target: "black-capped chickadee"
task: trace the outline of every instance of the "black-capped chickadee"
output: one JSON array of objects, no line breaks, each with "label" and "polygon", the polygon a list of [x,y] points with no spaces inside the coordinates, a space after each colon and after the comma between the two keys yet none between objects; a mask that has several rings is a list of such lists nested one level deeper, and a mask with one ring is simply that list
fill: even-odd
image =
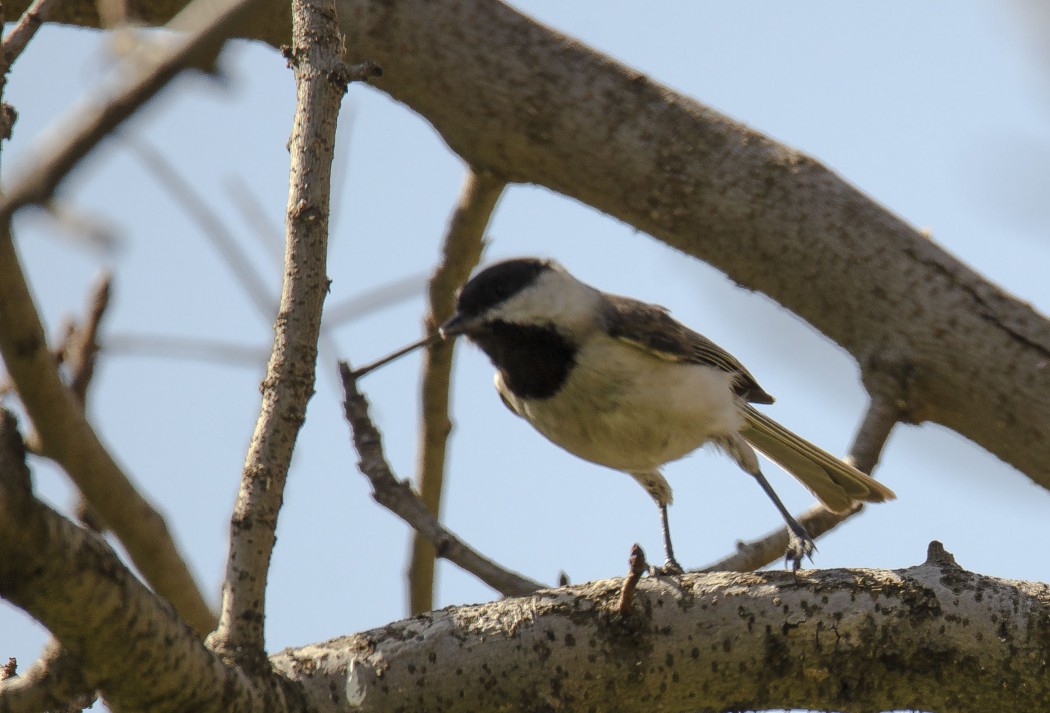
[{"label": "black-capped chickadee", "polygon": [[[858,502],[877,502],[895,498],[893,491],[846,463],[796,435],[752,407],[751,403],[771,404],[774,400],[735,358],[709,340],[673,319],[664,308],[625,297],[604,293],[579,281],[552,259],[520,258],[499,262],[480,271],[465,284],[458,298],[456,314],[438,330],[442,339],[463,335],[480,347],[496,367],[495,386],[505,405],[555,444],[584,459],[628,473],[645,488],[659,507],[666,557],[665,572],[681,571],[673,552],[667,517],[672,491],[659,469],[710,442],[733,458],[742,469],[754,477],[782,515],[791,534],[786,558],[796,567],[814,548],[813,539],[786,509],[761,472],[753,446],[786,469],[810,489],[829,510],[842,513]],[[359,375],[387,360],[358,371]]]}]

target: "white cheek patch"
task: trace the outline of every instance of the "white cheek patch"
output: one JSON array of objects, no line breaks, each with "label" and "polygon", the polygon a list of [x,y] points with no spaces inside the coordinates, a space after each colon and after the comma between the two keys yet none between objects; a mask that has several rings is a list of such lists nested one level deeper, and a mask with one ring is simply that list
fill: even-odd
[{"label": "white cheek patch", "polygon": [[544,325],[555,324],[568,331],[596,322],[601,296],[596,290],[580,282],[564,271],[555,269],[542,273],[534,284],[511,298],[495,312],[494,316],[510,323]]}]

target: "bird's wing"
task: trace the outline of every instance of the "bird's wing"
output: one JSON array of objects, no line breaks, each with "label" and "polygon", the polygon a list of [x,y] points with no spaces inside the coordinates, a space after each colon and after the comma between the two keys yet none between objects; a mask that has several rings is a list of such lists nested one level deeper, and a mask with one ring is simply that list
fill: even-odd
[{"label": "bird's wing", "polygon": [[754,378],[738,360],[713,342],[672,318],[665,308],[618,295],[607,295],[607,305],[603,315],[605,326],[611,336],[665,360],[709,366],[722,370],[734,376],[736,394],[748,402],[764,404],[774,403],[773,397],[764,391]]}]

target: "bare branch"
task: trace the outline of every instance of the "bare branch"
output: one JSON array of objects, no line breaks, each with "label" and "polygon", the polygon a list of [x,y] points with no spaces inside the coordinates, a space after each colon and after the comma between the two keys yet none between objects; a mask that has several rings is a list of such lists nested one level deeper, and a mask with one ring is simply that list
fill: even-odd
[{"label": "bare branch", "polygon": [[211,210],[203,198],[161,153],[146,143],[124,134],[122,140],[199,226],[203,234],[216,248],[223,261],[251,300],[259,313],[268,323],[277,312],[277,301],[266,280],[253,267],[251,261],[215,212]]},{"label": "bare branch", "polygon": [[[1044,457],[1050,424],[1050,323],[1030,306],[1006,294],[816,160],[767,137],[494,0],[403,0],[393,5],[379,0],[346,0],[342,18],[352,56],[374,58],[388,70],[378,87],[425,116],[451,147],[471,165],[485,167],[518,182],[543,185],[588,204],[724,271],[737,283],[769,295],[838,343],[862,363],[873,352],[893,348],[912,362],[911,418],[941,422],[1050,488],[1050,461]],[[242,34],[280,45],[289,37],[286,5],[276,0],[261,0],[266,8],[243,23]],[[68,0],[55,10],[56,20],[88,25],[93,21],[82,0]],[[172,3],[134,3],[144,17],[162,17]],[[1009,370],[987,370],[987,364],[1006,364]],[[404,47],[427,47],[426,52],[405,52]],[[798,280],[819,271],[821,280]],[[907,321],[886,318],[908,313]]]},{"label": "bare branch", "polygon": [[122,88],[106,101],[79,107],[67,119],[67,126],[33,163],[31,168],[15,181],[0,203],[0,222],[7,222],[16,210],[26,205],[44,203],[50,198],[59,184],[78,162],[94,149],[99,142],[165,86],[173,78],[186,68],[207,66],[213,61],[224,40],[236,32],[239,22],[259,0],[197,0],[185,8],[170,24],[185,31],[167,38],[163,52],[152,46],[133,53],[121,65],[128,77]]},{"label": "bare branch", "polygon": [[225,363],[237,366],[258,366],[266,362],[268,351],[265,347],[253,347],[230,342],[189,336],[185,337],[162,335],[124,334],[112,334],[105,338],[102,345],[109,356],[118,355],[139,355]]},{"label": "bare branch", "polygon": [[230,547],[219,627],[209,640],[216,651],[254,671],[269,670],[264,649],[265,590],[279,512],[295,442],[305,418],[307,404],[314,391],[323,302],[330,285],[326,271],[331,173],[337,117],[351,75],[341,61],[342,40],[336,24],[334,0],[296,0],[293,4],[293,44],[288,56],[297,84],[297,108],[290,141],[291,163],[286,225],[287,236],[283,287],[272,352],[263,386],[262,408],[249,447],[231,523]]},{"label": "bare branch", "polygon": [[408,483],[397,480],[385,459],[380,433],[369,417],[367,399],[359,392],[350,365],[341,361],[340,369],[345,395],[344,407],[347,420],[351,428],[354,443],[359,455],[358,467],[371,483],[375,500],[430,540],[438,556],[448,560],[474,575],[497,591],[507,596],[523,595],[542,589],[543,585],[503,568],[471,549],[440,524]]},{"label": "bare branch", "polygon": [[[507,182],[489,173],[468,169],[458,203],[450,221],[442,249],[442,259],[429,283],[429,311],[424,324],[424,333],[431,334],[454,313],[456,292],[467,280],[479,261],[484,247],[483,235]],[[420,497],[433,515],[439,519],[446,457],[446,443],[453,426],[448,413],[450,377],[454,344],[453,339],[428,342],[423,361],[422,406],[422,426],[417,467],[417,486]],[[417,530],[414,535],[408,576],[410,613],[419,613],[433,608],[435,565],[435,551],[429,539]]]},{"label": "bare branch", "polygon": [[704,711],[794,709],[866,712],[902,709],[966,713],[1044,709],[1050,690],[1044,667],[1050,651],[1045,623],[1050,619],[1050,585],[1011,581],[965,572],[934,542],[924,564],[899,570],[840,569],[807,571],[796,576],[786,572],[688,574],[673,578],[644,578],[639,582],[630,618],[617,614],[623,580],[606,580],[507,600],[428,613],[369,632],[280,653],[272,658],[276,668],[313,690],[345,692],[347,706],[360,713],[395,709],[406,712],[452,708],[451,701],[465,701],[464,710],[531,710]]},{"label": "bare branch", "polygon": [[57,641],[51,640],[47,645],[41,658],[32,665],[24,674],[6,679],[0,677],[0,709],[8,713],[38,713],[42,711],[79,711],[90,706],[96,698],[94,691],[84,680],[81,668],[74,656],[60,646]]},{"label": "bare branch", "polygon": [[67,347],[64,362],[69,372],[69,387],[83,408],[86,403],[88,387],[94,375],[97,354],[99,349],[98,338],[101,321],[109,305],[112,278],[108,271],[99,278],[89,301],[89,309],[84,322],[76,328]]},{"label": "bare branch", "polygon": [[331,306],[325,313],[325,328],[333,328],[374,312],[384,307],[413,298],[421,294],[428,277],[424,274],[414,274],[406,277],[390,281],[364,294],[346,299]]},{"label": "bare branch", "polygon": [[268,221],[262,205],[245,180],[241,176],[230,176],[226,181],[226,186],[234,204],[250,227],[250,233],[277,267],[283,267],[283,237],[277,225]]},{"label": "bare branch", "polygon": [[70,390],[61,380],[15,251],[8,223],[0,223],[0,273],[5,276],[0,282],[0,349],[11,378],[40,438],[42,452],[62,466],[109,527],[120,539],[137,568],[157,592],[171,601],[194,628],[202,633],[212,629],[214,619],[186,564],[180,555],[162,517],[135,489],[102,444]]},{"label": "bare branch", "polygon": [[[83,322],[72,329],[63,347],[64,354],[62,361],[68,373],[68,384],[82,411],[87,412],[86,406],[88,389],[95,372],[96,359],[99,350],[98,337],[102,318],[110,304],[111,278],[110,273],[103,273],[92,292],[86,317]],[[83,525],[97,532],[104,531],[104,522],[87,498],[81,493],[75,508],[77,518]]]},{"label": "bare branch", "polygon": [[[72,682],[77,690],[101,688],[112,711],[241,711],[280,710],[277,705],[301,700],[296,688],[273,679],[267,686],[255,686],[239,671],[225,665],[221,659],[207,650],[199,637],[169,603],[154,594],[129,571],[105,541],[73,524],[34,498],[14,417],[6,411],[0,412],[0,540],[5,544],[0,554],[0,594],[46,626],[81,667],[83,678]],[[0,683],[0,702],[8,695],[9,686],[19,687],[14,681]]]},{"label": "bare branch", "polygon": [[13,64],[23,51],[48,16],[56,0],[34,0],[23,13],[15,27],[5,36],[0,51],[0,76],[6,76]]}]

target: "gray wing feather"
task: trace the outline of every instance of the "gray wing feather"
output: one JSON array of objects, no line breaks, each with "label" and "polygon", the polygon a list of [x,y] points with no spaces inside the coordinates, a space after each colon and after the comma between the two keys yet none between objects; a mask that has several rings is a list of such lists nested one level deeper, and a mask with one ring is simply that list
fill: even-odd
[{"label": "gray wing feather", "polygon": [[618,295],[605,295],[608,299],[605,316],[605,326],[611,336],[643,349],[660,358],[715,367],[734,376],[736,393],[746,401],[770,405],[774,400],[772,396],[765,392],[755,379],[739,361],[715,343],[672,318],[665,308]]}]

